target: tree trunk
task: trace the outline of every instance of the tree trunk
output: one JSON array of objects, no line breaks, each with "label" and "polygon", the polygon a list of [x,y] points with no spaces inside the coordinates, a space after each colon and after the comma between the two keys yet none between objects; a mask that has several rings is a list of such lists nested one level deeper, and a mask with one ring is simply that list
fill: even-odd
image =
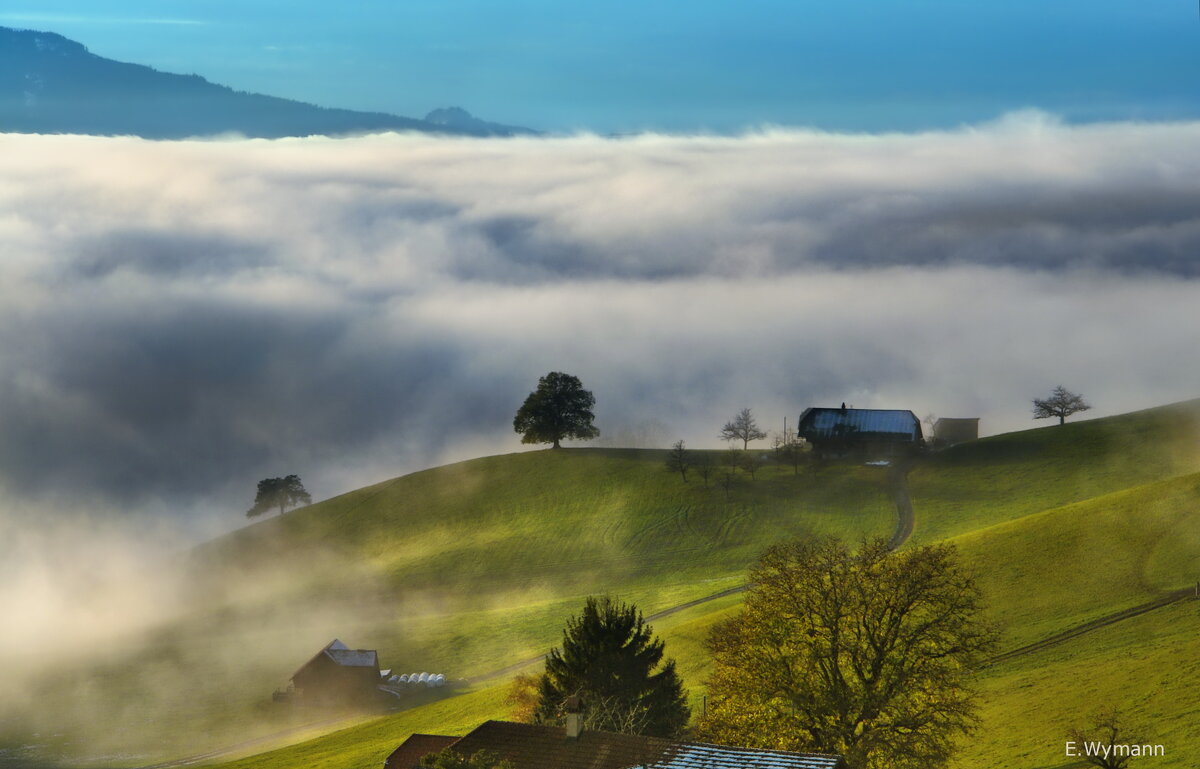
[{"label": "tree trunk", "polygon": [[553,441],[552,449],[561,449],[559,437],[558,439],[557,436]]},{"label": "tree trunk", "polygon": [[1060,425],[1066,424],[1065,423],[1065,415],[1059,415],[1060,421]]}]

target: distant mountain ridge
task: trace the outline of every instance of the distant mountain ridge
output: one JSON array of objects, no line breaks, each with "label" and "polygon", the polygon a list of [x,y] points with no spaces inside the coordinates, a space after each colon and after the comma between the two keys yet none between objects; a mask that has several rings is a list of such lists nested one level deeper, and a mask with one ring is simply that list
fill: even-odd
[{"label": "distant mountain ridge", "polygon": [[233,133],[258,138],[316,135],[340,135],[386,131],[404,131],[473,136],[508,136],[537,134],[530,129],[487,122],[455,107],[434,110],[423,120],[384,113],[325,108],[288,99],[238,91],[194,75],[167,74],[146,66],[115,61],[91,54],[85,46],[55,33],[0,27],[0,132],[135,135],[158,140]]}]

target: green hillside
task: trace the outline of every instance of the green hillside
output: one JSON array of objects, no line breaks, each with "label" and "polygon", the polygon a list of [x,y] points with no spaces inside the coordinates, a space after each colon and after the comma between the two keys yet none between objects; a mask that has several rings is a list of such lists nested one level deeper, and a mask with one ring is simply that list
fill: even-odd
[{"label": "green hillside", "polygon": [[1117,416],[1005,434],[967,443],[937,454],[910,473],[910,491],[919,511],[913,542],[936,541],[1056,507],[1191,472],[1200,470],[1200,401],[1191,401]]},{"label": "green hillside", "polygon": [[[378,650],[385,667],[478,679],[416,701],[403,713],[331,723],[243,747],[242,753],[261,751],[326,729],[348,728],[228,764],[247,769],[306,765],[331,769],[374,766],[412,731],[461,733],[484,719],[505,717],[504,679],[485,675],[545,652],[588,593],[609,592],[636,603],[648,614],[742,583],[745,568],[768,544],[797,535],[889,536],[897,522],[884,469],[833,464],[818,470],[771,467],[729,490],[668,474],[660,451],[572,449],[489,457],[404,476],[248,527],[198,549],[193,559],[195,610],[186,621],[168,627],[137,657],[204,671],[210,694],[127,706],[125,716],[141,719],[143,756],[199,753],[325,718],[266,703],[270,690],[331,637]],[[1200,403],[1191,403],[987,438],[938,453],[912,469],[909,485],[917,520],[912,542],[953,541],[978,573],[995,619],[1005,625],[1004,649],[1014,649],[1141,603],[1200,580]],[[1179,743],[1171,767],[1200,749],[1200,737],[1184,737],[1200,681],[1196,666],[1175,665],[1171,686],[1151,685],[1152,671],[1200,638],[1197,604],[1183,601],[989,667],[978,676],[985,701],[981,731],[963,746],[959,769],[1004,765],[1020,769],[1061,767],[1065,722],[1112,700],[1159,724]],[[654,621],[698,705],[708,667],[702,639],[712,623],[737,607],[732,595]],[[97,702],[119,684],[131,691],[154,682],[130,673],[129,659],[110,659],[111,683],[94,689]],[[1149,677],[1136,687],[1122,683],[1131,669]]]},{"label": "green hillside", "polygon": [[56,707],[32,728],[64,723],[90,726],[73,750],[91,754],[112,751],[149,760],[194,753],[328,720],[328,714],[270,705],[270,693],[334,636],[355,646],[379,649],[381,663],[400,672],[433,671],[453,679],[474,678],[546,652],[588,594],[610,591],[652,613],[741,584],[746,565],[774,541],[812,532],[852,538],[888,535],[896,523],[883,469],[839,466],[797,475],[791,468],[769,467],[727,489],[692,478],[689,484],[664,470],[665,451],[571,449],[488,457],[404,476],[249,526],[197,549],[190,562],[190,604],[184,620],[164,626],[150,638],[90,660],[82,682],[74,669],[47,684]]}]

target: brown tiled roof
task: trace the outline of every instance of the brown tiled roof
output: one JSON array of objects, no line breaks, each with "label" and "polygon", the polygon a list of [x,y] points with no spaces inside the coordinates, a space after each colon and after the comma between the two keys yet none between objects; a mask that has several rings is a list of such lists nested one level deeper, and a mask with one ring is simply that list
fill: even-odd
[{"label": "brown tiled roof", "polygon": [[[449,746],[466,757],[484,749],[510,761],[518,769],[839,769],[843,762],[836,756],[726,747],[599,731],[583,731],[578,738],[567,738],[564,728],[497,721],[488,721]],[[389,758],[388,769],[413,769],[409,766],[393,764]]]},{"label": "brown tiled roof", "polygon": [[452,745],[454,750],[465,756],[469,756],[480,750],[490,751],[512,762],[516,769],[626,769],[659,760],[673,743],[667,740],[643,736],[584,730],[577,738],[567,738],[565,728],[499,721],[487,721]]},{"label": "brown tiled roof", "polygon": [[423,756],[440,751],[461,738],[453,736],[419,734],[413,734],[394,751],[390,754],[385,763],[385,769],[414,769]]}]

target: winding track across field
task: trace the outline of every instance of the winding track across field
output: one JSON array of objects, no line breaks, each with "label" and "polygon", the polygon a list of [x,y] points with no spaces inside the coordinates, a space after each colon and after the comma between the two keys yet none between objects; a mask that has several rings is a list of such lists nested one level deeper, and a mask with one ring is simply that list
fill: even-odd
[{"label": "winding track across field", "polygon": [[1190,587],[1173,591],[1145,603],[1103,616],[1018,648],[994,656],[985,663],[985,667],[1016,658],[1048,648],[1088,633],[1181,601],[1200,597],[1197,588]]}]

